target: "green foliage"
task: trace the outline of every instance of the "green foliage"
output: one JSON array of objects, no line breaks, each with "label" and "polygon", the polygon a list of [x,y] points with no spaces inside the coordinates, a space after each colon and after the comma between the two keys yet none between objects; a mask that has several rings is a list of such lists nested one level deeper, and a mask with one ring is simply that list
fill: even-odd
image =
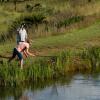
[{"label": "green foliage", "polygon": [[[52,1],[48,0],[47,1],[43,0],[44,1],[38,0],[33,0],[35,1],[30,1],[20,2],[18,1],[16,5],[14,6],[14,2],[4,3],[1,5],[0,10],[2,16],[0,16],[1,19],[0,24],[1,22],[0,32],[3,33],[1,36],[0,40],[6,40],[6,36],[7,37],[11,39],[11,38],[13,39],[16,32],[16,28],[17,28],[21,25],[19,24],[25,22],[29,28],[28,27],[28,31],[32,37],[40,37],[53,35],[57,35],[63,33],[72,29],[72,24],[74,29],[82,27],[89,25],[93,22],[94,22],[94,19],[97,20],[96,16],[93,15],[95,13],[99,14],[99,3],[95,2],[95,4],[91,3],[88,6],[86,3],[89,1],[87,0],[81,0],[83,1],[77,0],[71,0],[69,1],[63,0],[63,2],[61,1],[58,2],[57,0]],[[83,3],[84,3],[85,5],[81,7],[76,5]],[[73,10],[72,2],[74,5],[74,2],[76,6]],[[87,15],[91,15],[94,17],[92,18],[90,18],[92,17]],[[16,10],[15,12],[14,8],[16,6]],[[83,9],[87,9],[87,13],[85,10]],[[96,9],[92,9],[94,8],[96,8]],[[32,34],[33,32],[34,34],[34,35]],[[2,35],[5,34],[4,36]],[[77,22],[77,26],[76,24]],[[67,31],[66,29],[67,27]],[[93,5],[93,8],[92,7]],[[13,21],[14,20],[16,21]],[[3,31],[5,32],[2,32]]]},{"label": "green foliage", "polygon": [[26,5],[26,9],[28,12],[32,12],[33,8],[33,6],[28,4]]},{"label": "green foliage", "polygon": [[[30,81],[30,80],[35,82],[40,81],[45,81],[49,79],[54,79],[58,77],[65,76],[69,71],[74,72],[78,71],[79,72],[84,71],[84,70],[88,71],[92,70],[93,67],[95,67],[95,65],[91,63],[93,63],[97,64],[99,61],[99,66],[100,64],[100,48],[94,48],[94,47],[84,52],[83,50],[81,53],[77,53],[68,51],[63,51],[56,56],[49,56],[39,57],[33,60],[34,59],[30,58],[24,62],[25,64],[24,68],[22,69],[21,70],[19,66],[18,68],[17,62],[13,62],[12,64],[7,64],[7,63],[5,60],[2,64],[1,62],[2,67],[0,67],[0,85],[9,85],[14,86],[22,84],[24,84],[25,81]],[[88,60],[88,63],[85,63],[85,60],[84,62],[83,58]],[[89,67],[89,60],[90,62],[92,67]],[[84,67],[83,65],[84,63]]]},{"label": "green foliage", "polygon": [[68,26],[77,22],[83,21],[84,17],[82,16],[73,16],[73,17],[60,21],[57,25],[58,28],[60,28],[64,26],[64,27]]},{"label": "green foliage", "polygon": [[[1,41],[5,41],[7,39],[9,39],[9,40],[14,38],[16,32],[18,27],[23,23],[25,23],[27,28],[32,27],[30,26],[35,25],[37,28],[38,24],[44,23],[45,19],[45,16],[42,14],[37,14],[35,15],[30,15],[22,16],[14,21],[13,21],[11,26],[9,26],[9,29],[7,34],[1,34],[0,39]],[[6,37],[7,37],[8,38],[6,38]]]},{"label": "green foliage", "polygon": [[[70,54],[72,53],[68,51],[64,51],[60,53],[56,56],[46,57],[40,57],[36,59],[29,59],[25,61],[25,67],[22,71],[18,66],[15,61],[13,64],[8,65],[5,60],[3,63],[1,60],[0,69],[0,84],[3,85],[10,85],[15,86],[23,83],[27,81],[32,81],[30,80],[36,81],[40,80],[43,81],[47,80],[51,78],[56,78],[60,76],[64,75],[69,71],[75,71],[87,70],[91,67],[89,66],[95,67],[99,67],[100,65],[100,49],[98,48],[92,47],[94,48],[89,48],[83,52],[82,53],[81,55],[77,56]],[[85,17],[84,16],[80,16],[73,14],[73,17],[68,17],[67,15],[64,11],[65,16],[67,16],[66,19],[64,16],[62,19],[62,15],[61,11],[57,11],[51,7],[52,8],[42,7],[41,3],[39,6],[37,4],[33,5],[35,6],[28,4],[26,6],[27,11],[28,11],[26,15],[24,15],[12,22],[11,27],[9,24],[9,30],[7,34],[1,34],[0,39],[0,41],[6,41],[9,37],[9,39],[13,39],[14,36],[15,38],[15,33],[16,29],[20,26],[21,23],[26,23],[27,27],[32,27],[34,31],[35,29],[31,26],[34,26],[39,27],[39,25],[41,25],[40,28],[35,28],[39,31],[44,24],[47,28],[47,30],[53,30],[53,32],[58,28],[64,27],[66,31],[66,27],[70,25],[84,20]],[[76,31],[72,33],[59,36],[45,38],[39,39],[33,44],[33,47],[41,48],[50,47],[55,47],[61,44],[62,45],[67,46],[65,45],[71,46],[80,45],[85,41],[89,42],[88,41],[88,40],[94,37],[99,36],[100,31],[99,28],[100,25],[98,24],[91,27],[82,30]],[[54,15],[58,14],[59,13],[60,13],[59,20]],[[83,62],[85,62],[80,60],[81,58],[82,56],[82,60],[86,60],[86,62],[83,67]],[[7,49],[7,53],[9,51],[8,47]],[[71,13],[69,13],[69,16],[71,16]],[[43,33],[46,32],[48,31],[43,31]],[[80,59],[77,60],[78,56]],[[0,51],[4,50],[4,46],[2,50]],[[42,32],[41,30],[40,34]],[[31,15],[30,13],[31,11]]]},{"label": "green foliage", "polygon": [[83,59],[87,59],[89,61],[90,65],[93,69],[93,67],[97,68],[95,67],[100,67],[100,47],[90,47],[92,48],[87,48],[87,49],[83,51],[82,56]]}]

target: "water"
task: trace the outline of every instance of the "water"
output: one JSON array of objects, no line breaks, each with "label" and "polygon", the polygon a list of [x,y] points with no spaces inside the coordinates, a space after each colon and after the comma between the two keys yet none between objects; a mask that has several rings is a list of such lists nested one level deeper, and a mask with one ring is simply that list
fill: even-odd
[{"label": "water", "polygon": [[[39,87],[35,86],[31,86],[31,85],[27,87],[22,88],[22,87],[15,88],[5,87],[6,88],[2,87],[0,89],[0,100],[100,100],[100,75],[96,76],[94,76],[94,77],[90,75],[86,76],[78,74],[79,75],[75,75],[72,77],[69,76],[69,78],[67,77],[66,79],[66,76],[64,81],[50,82],[49,86],[48,84],[43,85],[45,84],[39,83],[42,85]],[[34,84],[33,82],[32,84]]]}]

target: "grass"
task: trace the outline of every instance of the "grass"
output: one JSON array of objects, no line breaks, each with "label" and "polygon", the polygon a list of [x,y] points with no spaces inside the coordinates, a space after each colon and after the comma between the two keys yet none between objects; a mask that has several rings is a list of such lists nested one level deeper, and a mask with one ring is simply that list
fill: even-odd
[{"label": "grass", "polygon": [[0,68],[0,85],[9,86],[14,86],[18,85],[23,84],[28,81],[30,81],[30,80],[35,82],[40,81],[44,82],[45,81],[51,79],[56,79],[60,77],[67,76],[65,75],[69,72],[78,72],[82,73],[86,72],[91,73],[92,71],[95,72],[99,72],[100,70],[99,65],[100,67],[100,56],[99,58],[100,52],[100,47],[97,47],[86,49],[76,52],[74,51],[66,51],[60,52],[57,56],[43,57],[38,57],[34,59],[32,58],[27,59],[24,63],[28,65],[25,65],[23,70],[22,71],[18,65],[16,61],[15,63],[15,61],[10,64],[7,64],[6,60],[4,60],[4,63],[0,63],[1,67]]},{"label": "grass", "polygon": [[[100,70],[99,65],[100,67],[100,62],[99,64],[100,59],[99,54],[100,56],[100,48],[98,47],[100,43],[100,19],[99,22],[92,23],[90,26],[83,28],[79,29],[73,28],[71,32],[65,32],[60,33],[60,35],[41,37],[43,38],[34,38],[31,49],[32,51],[32,49],[37,52],[41,55],[34,58],[30,58],[24,60],[25,67],[22,71],[15,60],[10,64],[8,64],[6,59],[2,58],[0,58],[0,85],[7,85],[14,86],[22,84],[25,82],[32,80],[37,82],[39,80],[43,81],[51,79],[55,79],[61,76],[66,76],[66,73],[71,72],[82,72],[86,71],[89,72],[93,71],[95,65],[95,69],[98,72]],[[73,9],[73,6],[69,5],[69,2],[67,8],[65,6],[65,2],[61,2],[61,6],[59,8],[60,3],[55,0],[51,0],[51,5],[47,0],[45,3],[41,1],[44,5],[50,6],[51,8],[54,7],[55,12],[51,14],[58,14],[59,18],[57,19],[59,19],[63,16],[59,16],[59,11],[61,14],[62,10],[65,14],[65,11],[63,10],[67,10],[71,8],[72,12],[74,11],[76,14],[76,9],[79,14],[83,16],[83,14],[86,16],[92,15],[92,14],[96,13],[100,14],[98,13],[99,9],[99,6],[98,6],[100,2],[93,4],[93,3],[85,5],[81,7],[79,5]],[[16,12],[15,12],[12,7],[9,8],[10,4],[8,5],[4,8],[5,4],[0,7],[0,12],[2,13],[0,16],[1,19],[0,24],[1,29],[0,32],[6,32],[8,28],[11,24],[10,23],[11,20],[11,23],[23,13],[26,14],[25,5],[29,3],[30,2],[23,2],[25,3],[17,4],[20,10],[19,12],[18,8]],[[6,42],[0,44],[0,54],[5,56],[9,56],[11,54],[12,50],[15,46],[15,38],[13,42],[8,40],[7,41],[7,36],[6,38]],[[84,12],[87,7],[88,11],[88,12]],[[50,55],[49,57],[45,57],[44,54],[46,55]],[[54,3],[58,3],[57,5],[53,6]],[[97,5],[97,7],[98,8],[92,11],[92,9],[96,8]],[[22,8],[20,8],[21,6],[19,5],[23,4]],[[98,46],[96,47],[90,48],[92,47],[90,46]],[[4,13],[3,10],[7,10]],[[51,18],[50,16],[47,18]],[[64,29],[67,31],[66,28]],[[40,1],[38,1],[36,2],[40,2]],[[88,24],[88,19],[87,22]],[[41,26],[39,29],[40,30]]]},{"label": "grass", "polygon": [[1,33],[5,34],[6,33],[8,29],[10,24],[12,24],[12,20],[13,21],[18,17],[19,17],[20,14],[15,12],[4,11],[1,5],[0,6],[1,6],[0,9],[0,20],[1,18],[0,23],[0,35]]},{"label": "grass", "polygon": [[[32,45],[32,48],[36,50],[40,50],[40,54],[43,49],[45,53],[46,51],[45,55],[50,55],[51,51],[52,53],[52,48],[58,47],[59,49],[60,47],[60,52],[53,52],[53,54],[51,56],[47,57],[43,56],[43,53],[41,58],[41,55],[40,57],[38,56],[34,58],[31,58],[31,57],[25,60],[24,63],[25,65],[23,70],[21,70],[16,61],[14,61],[10,64],[7,64],[7,60],[6,60],[2,58],[0,63],[0,77],[1,79],[0,84],[3,85],[9,85],[14,86],[22,84],[24,84],[24,82],[32,80],[34,81],[38,81],[39,80],[44,81],[49,79],[53,79],[57,78],[61,76],[66,76],[66,73],[70,72],[83,72],[85,71],[89,73],[96,70],[96,72],[98,72],[100,63],[99,64],[100,59],[99,54],[100,56],[100,49],[99,47],[95,47],[91,48],[92,47],[88,44],[90,40],[97,38],[99,38],[100,34],[100,30],[99,29],[100,23],[98,22],[95,23],[95,24],[90,27],[86,28],[71,32],[72,33],[67,33],[64,35],[55,36],[37,39],[35,39]],[[4,43],[4,45],[0,45],[1,51],[0,49],[0,53],[5,55],[6,56],[5,54],[10,54],[14,45],[16,44],[10,42],[8,43]],[[63,51],[63,47],[66,48],[70,47],[71,48],[75,47],[73,48],[75,49],[64,49]],[[99,40],[97,42],[99,45]],[[48,52],[47,49],[47,48],[49,48]],[[85,41],[85,46],[84,44]],[[87,47],[86,45],[87,43]],[[95,66],[95,70],[94,68]],[[88,47],[90,48],[87,48]]]},{"label": "grass", "polygon": [[65,46],[72,47],[78,47],[76,46],[81,47],[86,45],[89,46],[88,42],[89,44],[89,41],[93,42],[90,40],[97,38],[98,38],[98,42],[99,40],[98,36],[99,38],[100,36],[100,31],[99,26],[100,28],[100,23],[97,23],[89,27],[84,29],[80,29],[80,30],[69,33],[67,33],[64,35],[55,36],[47,37],[39,39],[35,39],[32,46],[34,48],[48,48],[52,47],[50,48],[55,47]]},{"label": "grass", "polygon": [[[5,33],[7,32],[9,27],[7,26],[10,26],[12,24],[13,20],[14,20],[23,14],[27,14],[28,13],[25,7],[29,4],[33,6],[37,3],[40,3],[42,6],[45,12],[47,10],[48,13],[45,14],[49,15],[47,17],[47,19],[53,20],[53,18],[55,18],[55,22],[56,24],[56,19],[59,20],[59,19],[63,19],[62,16],[63,17],[73,16],[77,15],[82,16],[87,16],[95,14],[99,14],[100,8],[100,2],[98,1],[91,3],[93,2],[89,3],[84,4],[86,5],[81,6],[77,4],[78,5],[73,8],[72,4],[70,4],[74,1],[68,2],[70,1],[63,0],[63,2],[61,1],[58,2],[58,0],[46,0],[48,1],[42,0],[43,1],[39,0],[35,0],[33,1],[29,1],[17,3],[17,11],[14,10],[14,6],[13,3],[4,3],[0,4],[0,14],[1,12],[0,17],[1,21],[0,22],[0,33]],[[45,27],[41,27],[40,25],[40,29],[43,28],[41,31],[38,30],[37,33],[39,32],[42,32],[44,28]],[[52,30],[52,26],[51,28],[50,32],[52,32],[51,30]],[[66,19],[60,21],[68,20]],[[35,10],[32,11],[35,12]],[[29,31],[31,32],[33,31],[30,31],[31,29]],[[87,13],[86,11],[87,8]],[[33,30],[34,33],[34,28]],[[43,12],[42,10],[41,12]],[[37,13],[37,10],[36,11]],[[55,30],[55,27],[54,28]]]},{"label": "grass", "polygon": [[[44,50],[44,53],[48,48],[48,51],[51,47],[51,49],[56,48],[60,49],[60,50],[68,47],[69,49],[69,47],[72,48],[82,48],[91,46],[95,45],[99,45],[100,41],[99,36],[100,38],[100,31],[99,26],[100,28],[100,22],[96,22],[95,24],[90,26],[90,27],[85,28],[73,31],[74,32],[64,34],[62,35],[56,36],[52,36],[41,38],[34,39],[32,45],[31,49],[36,50]],[[1,55],[3,53],[11,52],[11,48],[13,48],[15,44],[15,41],[14,43],[10,42],[6,43],[8,42],[5,42],[4,45],[0,45],[1,51],[0,50]]]}]

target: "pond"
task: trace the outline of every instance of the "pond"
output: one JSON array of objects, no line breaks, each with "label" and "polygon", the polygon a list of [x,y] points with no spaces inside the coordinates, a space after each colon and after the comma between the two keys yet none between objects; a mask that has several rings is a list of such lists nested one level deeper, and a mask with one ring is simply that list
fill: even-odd
[{"label": "pond", "polygon": [[33,82],[31,82],[31,85],[27,85],[25,88],[25,86],[19,87],[13,88],[15,87],[0,87],[0,100],[100,100],[100,75],[87,75],[78,74],[74,75],[70,75],[64,78],[65,79],[60,79],[60,81],[56,80],[56,82],[52,82],[50,81],[46,83],[39,82],[39,85],[41,86],[36,85],[35,86]]}]

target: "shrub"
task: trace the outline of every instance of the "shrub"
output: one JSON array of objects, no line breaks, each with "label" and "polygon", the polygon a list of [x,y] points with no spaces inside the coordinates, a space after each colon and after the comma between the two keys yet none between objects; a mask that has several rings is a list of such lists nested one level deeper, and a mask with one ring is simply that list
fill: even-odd
[{"label": "shrub", "polygon": [[70,25],[71,24],[78,22],[83,21],[84,17],[85,16],[73,16],[73,17],[63,20],[57,23],[57,27],[59,27],[60,28],[64,26],[65,27]]}]

